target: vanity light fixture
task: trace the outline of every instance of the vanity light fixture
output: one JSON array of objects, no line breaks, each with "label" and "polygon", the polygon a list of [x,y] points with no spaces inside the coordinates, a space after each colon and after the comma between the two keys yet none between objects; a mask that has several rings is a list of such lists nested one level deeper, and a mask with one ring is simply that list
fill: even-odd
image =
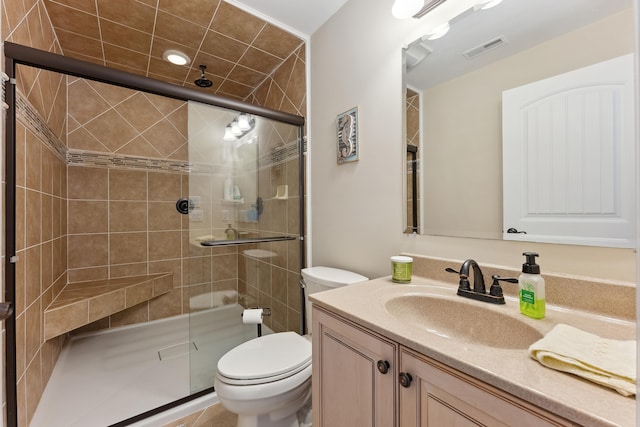
[{"label": "vanity light fixture", "polygon": [[223,140],[228,141],[232,141],[236,140],[236,136],[232,133],[232,130],[231,125],[227,125],[225,128],[225,134],[224,132]]},{"label": "vanity light fixture", "polygon": [[240,113],[234,120],[227,124],[224,134],[223,139],[226,141],[232,141],[240,139],[252,130],[255,126],[255,119],[250,115],[246,113]]},{"label": "vanity light fixture", "polygon": [[474,6],[474,10],[484,10],[492,8],[496,6],[502,2],[504,0],[481,0]]},{"label": "vanity light fixture", "polygon": [[238,123],[235,119],[231,124],[231,133],[235,136],[237,137],[242,135],[243,133],[243,132],[239,127]]},{"label": "vanity light fixture", "polygon": [[447,34],[450,29],[450,25],[448,21],[445,23],[440,25],[434,28],[432,31],[425,35],[426,40],[435,40],[440,38]]},{"label": "vanity light fixture", "polygon": [[422,9],[424,5],[424,0],[395,0],[395,1],[392,7],[392,14],[395,18],[400,19],[406,19],[411,17],[418,13]]},{"label": "vanity light fixture", "polygon": [[180,51],[176,50],[168,50],[163,53],[163,59],[176,65],[186,65],[191,62],[190,58],[184,53]]},{"label": "vanity light fixture", "polygon": [[245,113],[243,113],[238,116],[237,121],[238,126],[241,131],[246,131],[251,129],[252,128],[249,115]]}]

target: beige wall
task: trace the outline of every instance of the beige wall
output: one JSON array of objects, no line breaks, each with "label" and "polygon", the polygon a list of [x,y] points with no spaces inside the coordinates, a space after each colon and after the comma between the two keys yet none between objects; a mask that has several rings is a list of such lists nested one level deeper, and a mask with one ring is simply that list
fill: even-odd
[{"label": "beige wall", "polygon": [[[522,264],[522,251],[538,250],[543,271],[567,273],[632,282],[636,280],[634,251],[626,250],[542,244],[526,244],[493,240],[403,235],[402,230],[402,181],[401,164],[404,158],[401,147],[402,123],[402,81],[401,48],[456,13],[473,5],[473,1],[449,1],[421,20],[397,20],[391,16],[389,1],[350,0],[335,16],[312,36],[310,62],[310,178],[312,243],[311,248],[312,265],[328,265],[350,269],[371,277],[389,275],[388,257],[401,251],[457,259],[475,258],[478,262],[517,267]],[[359,109],[361,156],[359,162],[338,166],[335,161],[335,115],[357,105]]]}]

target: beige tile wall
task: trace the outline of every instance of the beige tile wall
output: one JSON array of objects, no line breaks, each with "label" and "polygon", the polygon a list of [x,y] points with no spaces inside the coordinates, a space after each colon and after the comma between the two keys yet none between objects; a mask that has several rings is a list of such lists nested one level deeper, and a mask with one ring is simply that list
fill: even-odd
[{"label": "beige tile wall", "polygon": [[[239,261],[240,281],[240,293],[246,295],[246,306],[270,306],[273,310],[273,316],[265,322],[276,331],[300,331],[300,314],[301,308],[299,282],[300,278],[300,258],[299,241],[258,244],[258,247],[275,252],[279,255],[270,260],[258,260],[242,256]],[[265,214],[260,220],[260,231],[277,234],[286,233],[295,235],[299,234],[299,202],[298,181],[299,168],[296,161],[291,160],[284,163],[260,169],[259,183],[260,195],[265,201]],[[303,45],[257,88],[246,101],[269,108],[285,111],[297,115],[306,116],[306,47]],[[278,124],[276,131],[266,135],[265,145],[261,148],[261,152],[270,152],[296,139],[296,128]],[[289,197],[287,201],[273,200],[278,185],[288,184]]]},{"label": "beige tile wall", "polygon": [[245,101],[258,105],[307,117],[306,116],[306,48],[304,44],[293,53],[281,66],[265,79],[249,97],[245,98]]},{"label": "beige tile wall", "polygon": [[111,153],[148,158],[183,160],[188,159],[187,132],[187,107],[185,102],[83,79],[70,78],[68,87],[69,97],[68,119],[69,123],[68,145],[69,149],[104,153]]},{"label": "beige tile wall", "polygon": [[175,201],[182,196],[183,181],[188,177],[176,173],[70,166],[68,170],[68,209],[69,224],[68,247],[68,270],[69,282],[75,282],[167,272],[173,272],[174,287],[173,291],[98,321],[83,330],[119,326],[182,314],[182,252],[183,218],[175,209]]},{"label": "beige tile wall", "polygon": [[31,419],[64,342],[64,336],[45,342],[42,329],[43,311],[66,282],[66,166],[63,160],[57,157],[37,135],[18,120],[17,131],[18,163],[17,168],[16,225],[16,249],[20,261],[16,264],[16,337],[19,419],[23,422]]},{"label": "beige tile wall", "polygon": [[[243,298],[242,302],[247,307],[271,307],[273,316],[265,319],[265,323],[277,332],[289,330],[299,332],[301,307],[299,283],[300,279],[300,242],[296,240],[276,242],[263,243],[240,249],[239,266],[239,293]],[[283,163],[259,169],[259,195],[264,201],[264,210],[258,223],[253,226],[260,235],[299,235],[299,224],[298,165],[297,160],[289,160]],[[262,249],[274,253],[272,257],[260,258],[244,255],[243,250],[250,248]],[[278,185],[288,185],[288,200],[273,199]]]},{"label": "beige tile wall", "polygon": [[[66,133],[66,81],[64,77],[51,72],[20,66],[17,69],[17,87],[19,95],[27,101],[49,130],[37,129],[30,121],[19,115],[16,130],[17,155],[16,246],[19,261],[16,265],[16,356],[18,416],[18,424],[25,427],[31,419],[62,347],[64,337],[44,342],[42,328],[42,312],[66,281],[66,181],[65,162],[52,147],[51,138],[63,139]],[[8,41],[59,53],[60,49],[41,0],[5,0],[1,2],[2,40]]]}]

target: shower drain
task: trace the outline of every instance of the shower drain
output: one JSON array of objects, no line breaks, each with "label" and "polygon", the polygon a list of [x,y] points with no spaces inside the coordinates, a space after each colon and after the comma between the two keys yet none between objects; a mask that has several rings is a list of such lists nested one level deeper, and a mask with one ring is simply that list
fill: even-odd
[{"label": "shower drain", "polygon": [[174,345],[158,350],[158,356],[160,361],[171,359],[178,357],[187,355],[191,352],[199,350],[194,342],[185,342]]}]

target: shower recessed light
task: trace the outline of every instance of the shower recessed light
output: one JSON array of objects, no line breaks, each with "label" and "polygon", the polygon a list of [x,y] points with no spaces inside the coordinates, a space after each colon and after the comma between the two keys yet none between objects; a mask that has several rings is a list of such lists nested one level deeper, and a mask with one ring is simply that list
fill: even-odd
[{"label": "shower recessed light", "polygon": [[166,60],[176,65],[186,65],[191,62],[190,58],[182,52],[177,50],[168,50],[164,52],[163,57]]}]

